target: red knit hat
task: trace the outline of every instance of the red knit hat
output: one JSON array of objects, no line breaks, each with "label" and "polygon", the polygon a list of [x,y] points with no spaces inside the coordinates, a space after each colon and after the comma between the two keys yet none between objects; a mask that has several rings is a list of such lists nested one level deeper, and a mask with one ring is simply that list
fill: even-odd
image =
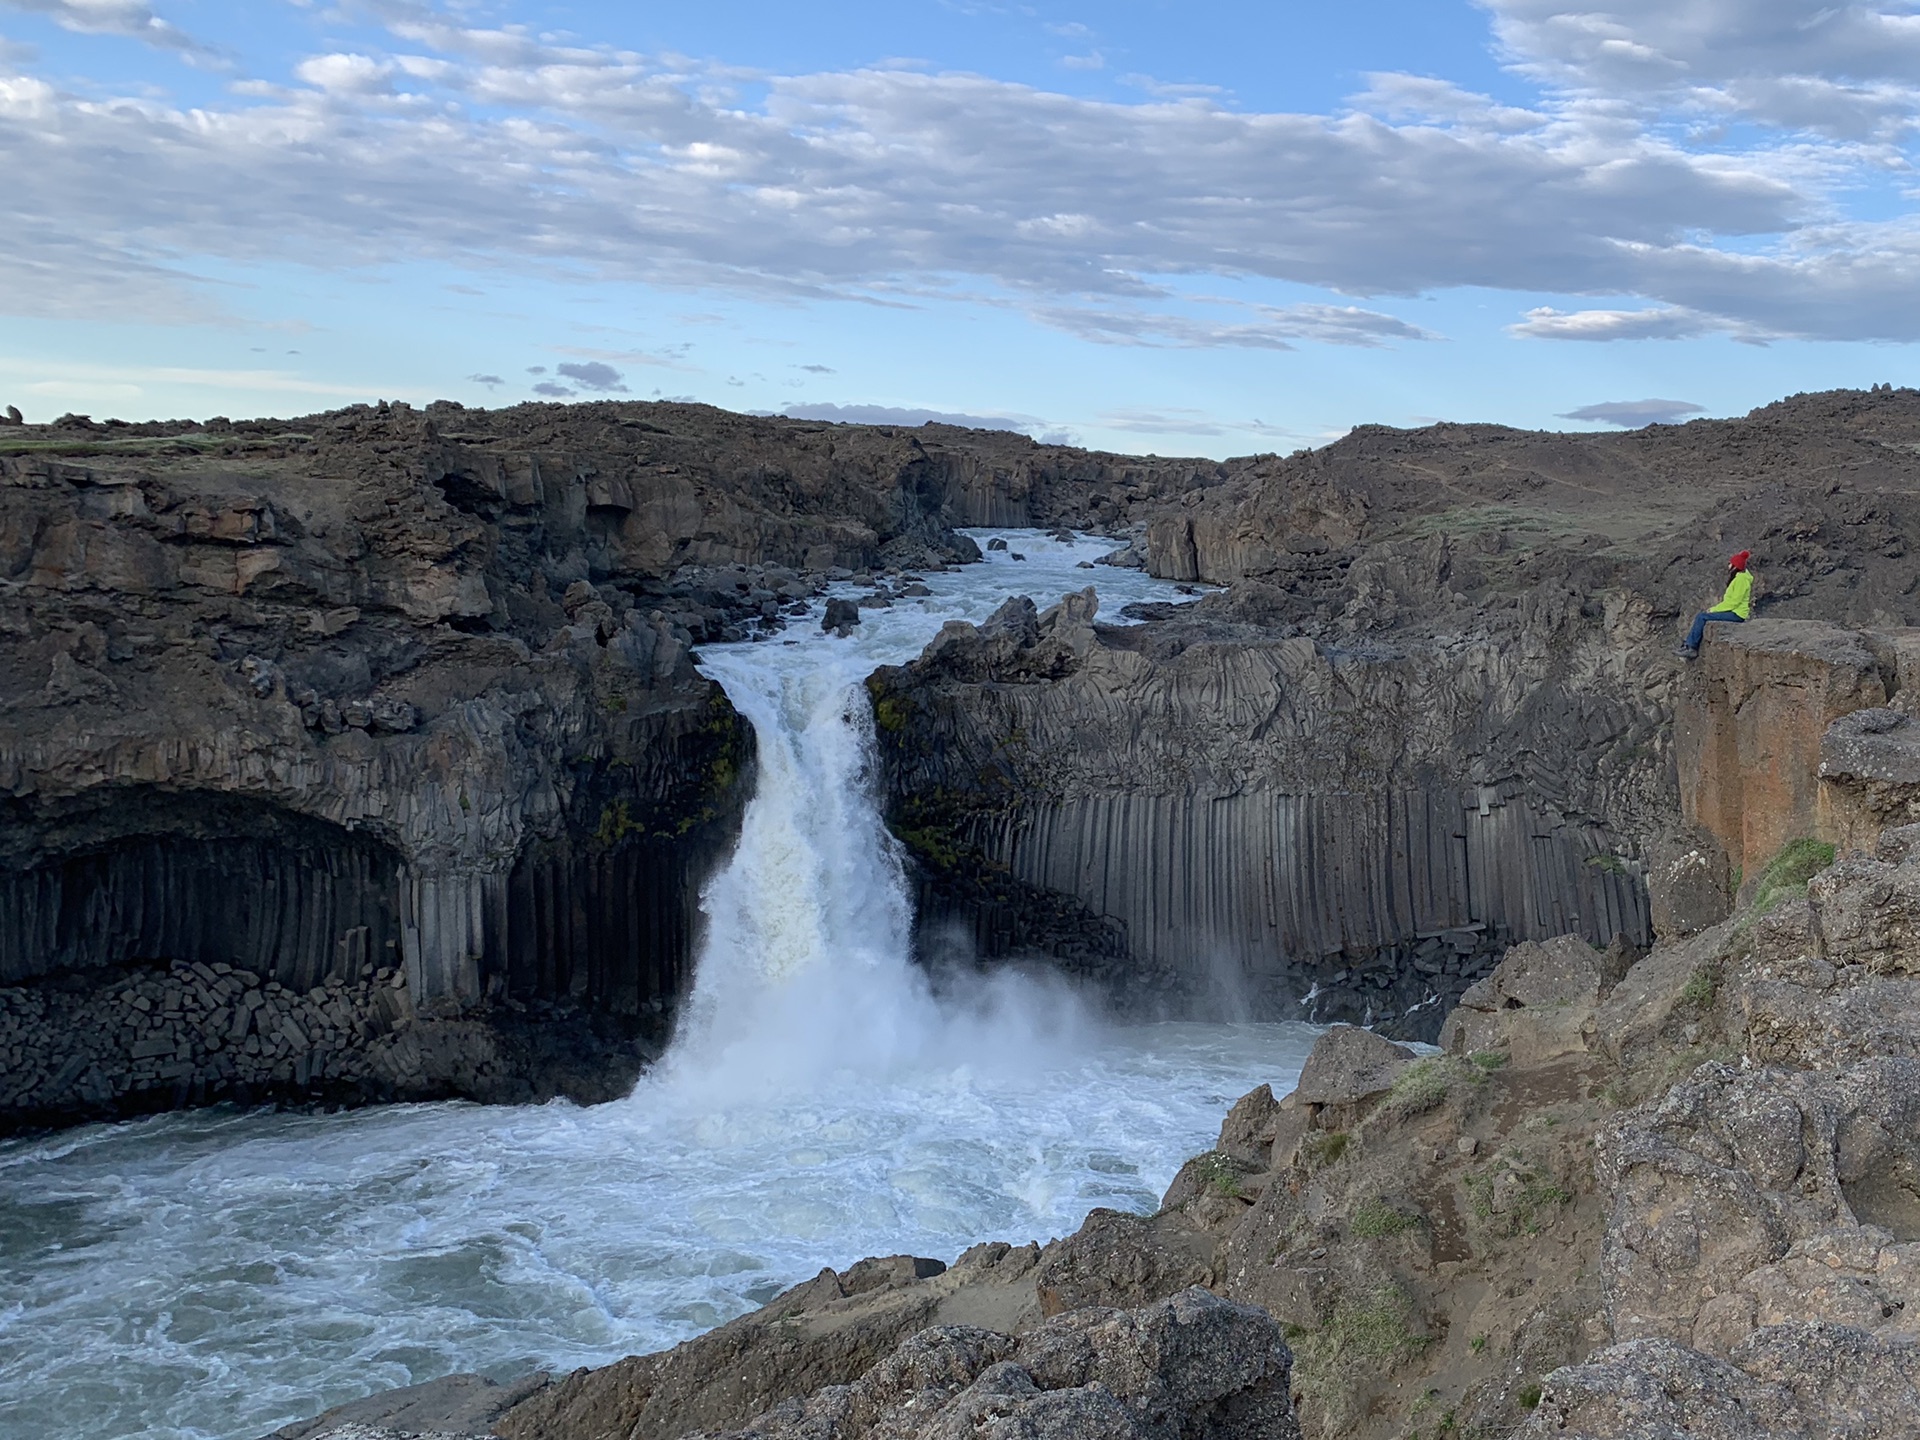
[{"label": "red knit hat", "polygon": [[1750,551],[1744,550],[1730,557],[1729,565],[1733,571],[1745,571],[1751,555]]}]

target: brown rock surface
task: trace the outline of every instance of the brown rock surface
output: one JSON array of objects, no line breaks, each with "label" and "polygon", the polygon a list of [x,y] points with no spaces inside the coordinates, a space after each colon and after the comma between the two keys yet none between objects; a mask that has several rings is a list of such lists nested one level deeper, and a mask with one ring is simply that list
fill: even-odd
[{"label": "brown rock surface", "polygon": [[1692,687],[1677,713],[1675,735],[1683,817],[1709,831],[1724,848],[1733,866],[1751,876],[1791,840],[1820,833],[1819,780],[1823,737],[1835,720],[1854,712],[1884,705],[1889,696],[1884,676],[1866,636],[1833,623],[1756,619],[1744,625],[1717,627],[1690,679]]}]

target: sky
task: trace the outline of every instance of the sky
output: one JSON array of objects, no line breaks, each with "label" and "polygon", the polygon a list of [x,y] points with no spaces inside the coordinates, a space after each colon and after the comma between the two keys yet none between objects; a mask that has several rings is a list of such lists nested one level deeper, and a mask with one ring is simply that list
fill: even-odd
[{"label": "sky", "polygon": [[502,405],[533,399],[672,398],[832,420],[986,423],[1104,449],[1221,456],[1318,446],[1363,423],[1418,426],[1438,419],[1591,430],[1741,413],[1794,391],[1920,381],[1920,195],[1913,169],[1920,110],[1920,1],[1625,0],[1586,10],[1547,0],[1132,0],[538,3],[526,0],[0,0],[0,398],[34,419],[294,415],[374,399]]}]

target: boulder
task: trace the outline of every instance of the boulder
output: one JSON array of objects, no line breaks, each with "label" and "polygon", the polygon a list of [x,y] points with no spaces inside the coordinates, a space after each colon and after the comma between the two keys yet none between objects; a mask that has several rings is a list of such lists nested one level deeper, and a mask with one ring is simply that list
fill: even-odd
[{"label": "boulder", "polygon": [[476,1374],[459,1374],[378,1394],[333,1408],[314,1419],[278,1429],[266,1440],[348,1440],[373,1433],[485,1435],[506,1411],[546,1386],[549,1376],[534,1374],[507,1386]]},{"label": "boulder", "polygon": [[1143,1217],[1097,1207],[1074,1235],[1049,1245],[1042,1254],[1034,1281],[1042,1313],[1050,1316],[1090,1306],[1134,1307],[1163,1298],[1189,1286],[1206,1283],[1209,1273],[1208,1247],[1193,1243],[1193,1236],[1170,1217]]},{"label": "boulder", "polygon": [[1350,1105],[1390,1089],[1402,1070],[1416,1058],[1413,1050],[1358,1027],[1337,1025],[1321,1036],[1307,1059],[1293,1093],[1296,1103],[1314,1105]]},{"label": "boulder", "polygon": [[1566,935],[1539,942],[1524,942],[1511,948],[1493,973],[1470,987],[1442,1028],[1440,1044],[1452,1054],[1464,1055],[1483,1050],[1508,1049],[1516,1063],[1528,1066],[1587,1051],[1586,1035],[1599,1002],[1621,977],[1616,958],[1595,950],[1577,935]]},{"label": "boulder", "polygon": [[827,601],[821,629],[840,635],[843,639],[853,628],[861,623],[860,606],[853,600],[842,598],[832,598]]},{"label": "boulder", "polygon": [[988,1435],[1029,1440],[1170,1440],[1184,1436],[1217,1440],[1299,1440],[1289,1393],[1292,1358],[1277,1323],[1264,1313],[1194,1288],[1138,1310],[1085,1309],[1057,1318],[1019,1339],[972,1327],[931,1328],[918,1332],[859,1380],[778,1407],[737,1430],[690,1436],[686,1440],[947,1440]]},{"label": "boulder", "polygon": [[1690,843],[1667,845],[1657,850],[1647,878],[1652,926],[1655,936],[1662,940],[1678,940],[1726,920],[1731,908],[1733,890],[1726,852],[1717,842],[1703,832]]}]

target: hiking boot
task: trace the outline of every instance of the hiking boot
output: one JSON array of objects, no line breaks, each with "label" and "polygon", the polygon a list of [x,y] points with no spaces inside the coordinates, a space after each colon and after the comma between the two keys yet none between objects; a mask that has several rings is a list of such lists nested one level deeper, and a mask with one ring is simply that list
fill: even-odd
[{"label": "hiking boot", "polygon": [[1683,658],[1690,659],[1694,659],[1698,657],[1698,650],[1694,648],[1683,645],[1677,647],[1673,653]]}]

